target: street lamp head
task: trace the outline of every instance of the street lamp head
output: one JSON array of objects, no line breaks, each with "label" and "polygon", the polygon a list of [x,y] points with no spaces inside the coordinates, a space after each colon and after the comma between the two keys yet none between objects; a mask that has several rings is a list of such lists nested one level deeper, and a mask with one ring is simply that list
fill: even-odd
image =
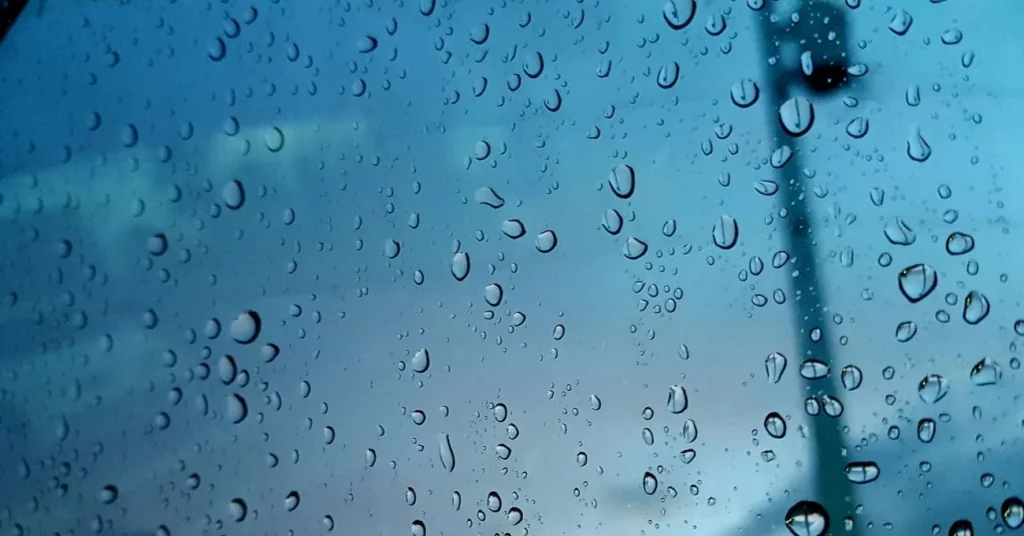
[{"label": "street lamp head", "polygon": [[809,0],[799,10],[800,20],[792,27],[801,49],[801,70],[806,87],[817,93],[831,93],[843,86],[848,80],[848,69],[851,59],[846,14],[833,0]]}]

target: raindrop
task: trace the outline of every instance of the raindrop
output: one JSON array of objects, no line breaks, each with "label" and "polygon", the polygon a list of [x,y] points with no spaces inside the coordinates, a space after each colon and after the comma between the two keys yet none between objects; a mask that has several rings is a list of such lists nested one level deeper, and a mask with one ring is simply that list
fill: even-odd
[{"label": "raindrop", "polygon": [[511,507],[507,513],[507,519],[509,523],[513,526],[519,525],[522,521],[524,516],[522,510],[517,507]]},{"label": "raindrop", "polygon": [[738,108],[747,108],[756,103],[759,97],[760,90],[758,85],[752,79],[744,79],[731,86],[730,92],[732,101]]},{"label": "raindrop", "polygon": [[894,218],[887,223],[884,229],[884,233],[888,241],[894,245],[908,246],[914,243],[916,239],[916,235],[912,229],[900,218]]},{"label": "raindrop", "polygon": [[486,502],[488,510],[492,512],[497,512],[501,510],[502,501],[499,494],[494,491],[488,493]]},{"label": "raindrop", "polygon": [[1019,497],[1013,496],[1005,500],[1002,504],[1000,509],[1003,522],[1006,526],[1012,530],[1016,530],[1024,526],[1024,502]]},{"label": "raindrop", "polygon": [[590,406],[593,411],[597,411],[601,409],[602,403],[600,399],[596,394],[591,394],[589,399],[590,403]]},{"label": "raindrop", "polygon": [[253,342],[259,335],[261,328],[261,321],[259,315],[255,312],[250,310],[242,313],[232,322],[229,330],[232,337],[236,342],[243,344],[248,344]]},{"label": "raindrop", "polygon": [[755,190],[760,194],[766,196],[771,196],[776,194],[779,189],[779,185],[775,181],[767,180],[761,180],[755,183]]},{"label": "raindrop", "polygon": [[874,462],[852,462],[847,464],[844,471],[847,479],[851,482],[859,484],[863,484],[872,482],[878,479],[880,472],[879,466]]},{"label": "raindrop", "polygon": [[160,256],[166,253],[168,246],[167,236],[163,233],[157,233],[152,235],[151,235],[147,242],[147,249],[150,254],[154,256]]},{"label": "raindrop", "polygon": [[519,219],[508,219],[503,222],[501,228],[503,233],[509,238],[514,240],[520,238],[526,234],[526,229],[524,224]]},{"label": "raindrop", "polygon": [[500,305],[503,297],[503,288],[498,283],[492,283],[485,287],[484,295],[486,303],[492,307],[496,307]]},{"label": "raindrop", "polygon": [[244,398],[238,394],[233,394],[228,396],[227,401],[227,416],[234,424],[238,424],[244,421],[248,414],[247,404]]},{"label": "raindrop", "polygon": [[726,250],[730,249],[736,245],[739,234],[738,223],[733,217],[726,215],[722,215],[717,223],[713,226],[712,235],[714,244],[721,249]]},{"label": "raindrop", "polygon": [[974,536],[974,532],[972,523],[965,519],[959,519],[951,524],[948,534],[950,536]]},{"label": "raindrop", "polygon": [[972,368],[970,374],[970,378],[975,385],[982,386],[994,385],[1001,379],[1002,373],[1002,367],[995,361],[986,357],[977,362]]},{"label": "raindrop", "polygon": [[778,412],[771,412],[764,418],[764,427],[767,433],[772,437],[778,439],[782,438],[786,435],[787,426],[783,417]]},{"label": "raindrop", "polygon": [[455,455],[451,443],[449,435],[447,433],[439,434],[438,441],[438,451],[440,460],[443,467],[449,472],[453,472],[455,467]]},{"label": "raindrop", "polygon": [[855,139],[863,138],[868,133],[869,127],[869,120],[863,117],[856,117],[847,124],[846,131],[849,136]]},{"label": "raindrop", "polygon": [[367,448],[365,452],[365,460],[366,466],[370,468],[374,467],[377,460],[377,454],[375,450],[371,448]]},{"label": "raindrop", "polygon": [[504,199],[491,187],[480,187],[475,194],[475,200],[480,204],[496,209],[503,207],[505,203]]},{"label": "raindrop", "polygon": [[663,9],[663,18],[670,28],[674,30],[681,30],[690,24],[695,16],[697,8],[696,0],[666,0]]},{"label": "raindrop", "polygon": [[98,495],[99,500],[104,504],[110,504],[114,502],[118,498],[119,492],[117,487],[113,485],[108,485],[103,487],[100,491]]},{"label": "raindrop", "polygon": [[947,237],[946,244],[946,251],[951,255],[962,255],[968,253],[974,249],[975,242],[973,237],[969,234],[958,232],[953,232]]},{"label": "raindrop", "polygon": [[903,269],[899,274],[898,279],[899,289],[905,297],[910,303],[916,303],[927,297],[937,287],[937,272],[931,266],[924,264],[916,264]]},{"label": "raindrop", "polygon": [[222,198],[225,204],[229,209],[236,210],[242,207],[245,201],[245,193],[243,185],[239,180],[231,180],[222,188]]},{"label": "raindrop", "polygon": [[915,336],[917,332],[917,325],[912,321],[904,321],[899,323],[896,330],[896,339],[900,342],[907,342]]},{"label": "raindrop", "polygon": [[621,232],[623,225],[623,218],[619,212],[615,209],[607,209],[602,220],[602,226],[605,230],[605,231],[614,236]]},{"label": "raindrop", "polygon": [[917,438],[923,443],[929,443],[934,439],[937,428],[937,424],[936,421],[930,418],[923,418],[919,420],[917,427]]},{"label": "raindrop", "polygon": [[680,68],[678,63],[674,61],[670,61],[660,67],[657,77],[657,85],[663,89],[669,89],[673,87],[678,80],[680,72]]},{"label": "raindrop", "polygon": [[931,404],[935,403],[943,398],[947,394],[949,387],[948,380],[943,376],[936,374],[929,374],[920,381],[918,387],[918,394],[922,401]]},{"label": "raindrop", "polygon": [[777,352],[773,352],[765,358],[765,368],[768,380],[773,384],[777,384],[781,379],[787,365],[787,358],[781,353]]},{"label": "raindrop", "polygon": [[429,369],[430,363],[430,358],[428,350],[425,347],[416,351],[413,356],[410,363],[412,370],[417,373],[424,373]]},{"label": "raindrop", "polygon": [[[420,520],[414,520],[411,524],[411,532],[412,536],[426,536],[426,528],[424,522]],[[434,0],[421,0],[421,13],[422,11],[422,7],[424,2],[428,2],[433,4]]]},{"label": "raindrop", "polygon": [[264,139],[266,147],[270,152],[275,153],[279,151],[284,147],[285,139],[283,132],[277,127],[272,127],[264,134]]},{"label": "raindrop", "polygon": [[576,460],[577,464],[580,468],[586,466],[588,459],[587,453],[581,451],[577,453]]},{"label": "raindrop", "polygon": [[785,523],[788,530],[795,536],[822,536],[828,532],[829,526],[829,517],[827,512],[821,504],[813,501],[800,501],[793,505],[787,512],[785,516]]},{"label": "raindrop", "polygon": [[361,53],[367,53],[371,52],[377,48],[378,42],[376,38],[370,35],[366,35],[358,39],[356,45],[357,51]]},{"label": "raindrop", "polygon": [[990,303],[986,296],[979,292],[971,290],[964,299],[963,312],[963,318],[965,322],[971,325],[975,325],[979,323],[987,317],[990,311]]},{"label": "raindrop", "polygon": [[788,100],[780,107],[778,115],[779,121],[786,133],[793,137],[799,137],[805,135],[813,125],[815,117],[813,105],[805,97],[793,97]]},{"label": "raindrop", "polygon": [[549,253],[554,250],[557,245],[557,236],[553,230],[545,230],[537,235],[535,242],[535,246],[538,251],[542,253]]},{"label": "raindrop", "polygon": [[667,402],[667,406],[670,412],[674,414],[679,414],[685,411],[688,406],[688,397],[684,388],[680,385],[670,385]]},{"label": "raindrop", "polygon": [[300,494],[296,491],[292,491],[287,494],[285,501],[285,507],[287,511],[294,511],[298,506],[300,502]]},{"label": "raindrop", "polygon": [[458,252],[453,256],[451,272],[455,279],[460,282],[466,279],[470,270],[470,257],[468,253],[464,252]]},{"label": "raindrop", "polygon": [[401,250],[400,244],[396,241],[392,239],[386,239],[383,249],[383,254],[390,259],[396,258],[399,254]]},{"label": "raindrop", "polygon": [[905,9],[898,9],[893,15],[888,27],[892,32],[898,36],[903,36],[908,32],[913,23],[913,18]]},{"label": "raindrop", "polygon": [[923,137],[919,129],[917,129],[907,141],[907,154],[913,161],[920,162],[924,162],[928,160],[931,155],[932,151],[931,147]]},{"label": "raindrop", "polygon": [[829,373],[830,369],[829,365],[820,360],[811,358],[806,360],[801,364],[800,371],[800,375],[807,380],[816,380],[826,377]]},{"label": "raindrop", "polygon": [[414,506],[416,503],[417,496],[415,491],[413,487],[408,487],[405,494],[406,502],[408,506]]},{"label": "raindrop", "polygon": [[697,425],[693,419],[687,419],[684,423],[682,429],[682,435],[684,439],[687,443],[692,443],[697,440],[698,434]]},{"label": "raindrop", "polygon": [[845,389],[849,391],[853,391],[860,387],[863,380],[863,374],[860,368],[851,364],[843,367],[841,371],[841,382]]},{"label": "raindrop", "polygon": [[228,507],[229,513],[235,522],[241,522],[246,518],[247,512],[247,504],[242,498],[235,498],[230,501]]},{"label": "raindrop", "polygon": [[499,403],[494,406],[493,410],[493,414],[496,422],[500,423],[504,422],[507,418],[508,414],[508,410],[506,405],[502,403]]},{"label": "raindrop", "polygon": [[647,243],[635,237],[629,237],[627,240],[623,248],[623,254],[627,259],[636,260],[644,256],[648,249]]},{"label": "raindrop", "polygon": [[635,188],[635,172],[633,168],[626,164],[619,164],[609,172],[608,182],[614,195],[621,199],[628,199],[633,195]]},{"label": "raindrop", "polygon": [[645,472],[642,482],[642,486],[644,491],[647,495],[653,495],[657,491],[658,485],[658,481],[655,475],[650,472]]}]

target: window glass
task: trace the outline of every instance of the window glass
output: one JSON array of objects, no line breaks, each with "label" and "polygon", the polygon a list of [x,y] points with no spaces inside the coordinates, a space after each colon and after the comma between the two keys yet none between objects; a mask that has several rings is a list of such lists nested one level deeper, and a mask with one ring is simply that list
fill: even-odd
[{"label": "window glass", "polygon": [[3,3],[13,22],[0,48],[0,534],[413,534],[950,534],[998,533],[1024,526],[1017,354],[1023,332],[1016,234],[1024,188],[1017,179],[1017,135],[1024,117],[1013,67],[1024,60],[1018,2],[815,0],[566,0],[36,1]]}]

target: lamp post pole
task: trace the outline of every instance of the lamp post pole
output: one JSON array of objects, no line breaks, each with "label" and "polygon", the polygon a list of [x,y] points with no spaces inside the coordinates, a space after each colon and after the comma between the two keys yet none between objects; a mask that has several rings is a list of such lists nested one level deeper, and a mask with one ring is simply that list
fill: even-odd
[{"label": "lamp post pole", "polygon": [[[845,30],[843,15],[830,2],[813,0],[799,7],[801,22],[781,26],[773,20],[771,6],[756,13],[760,28],[760,52],[767,86],[762,90],[767,106],[773,139],[786,142],[792,148],[792,158],[776,172],[780,187],[781,201],[788,213],[782,221],[785,246],[792,259],[791,300],[801,361],[813,356],[828,365],[830,372],[825,378],[802,381],[807,396],[838,398],[839,390],[835,377],[837,372],[828,319],[823,305],[826,299],[819,275],[811,212],[807,204],[801,173],[802,168],[799,141],[786,132],[777,115],[781,105],[790,98],[793,85],[801,82],[813,92],[827,93],[837,89],[845,80],[846,55],[815,58],[814,47],[827,39],[827,46],[844,45],[847,37],[842,31],[828,35],[830,29]],[[809,429],[813,458],[808,465],[813,477],[813,497],[806,498],[822,504],[831,519],[831,528],[841,523],[856,503],[854,485],[846,478],[842,416],[817,415],[810,419]],[[811,49],[812,59],[822,62],[800,81],[799,73],[788,69],[779,62],[771,66],[769,58],[779,58],[782,44],[795,37],[802,49]],[[801,37],[797,28],[803,24],[805,32],[816,32],[813,38]],[[856,527],[844,534],[857,535]],[[812,338],[812,330],[817,330],[818,337]]]}]

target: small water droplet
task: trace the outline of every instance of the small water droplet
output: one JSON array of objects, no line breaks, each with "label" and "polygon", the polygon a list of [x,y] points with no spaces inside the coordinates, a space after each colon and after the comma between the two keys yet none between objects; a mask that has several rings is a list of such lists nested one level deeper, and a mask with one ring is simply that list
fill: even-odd
[{"label": "small water droplet", "polygon": [[878,464],[874,462],[866,461],[868,462],[852,462],[847,464],[844,471],[847,479],[851,482],[859,484],[865,484],[877,480],[880,475],[880,470]]},{"label": "small water droplet", "polygon": [[929,374],[920,381],[918,387],[918,393],[921,400],[929,404],[933,404],[939,401],[947,394],[949,387],[948,380],[943,376],[936,374]]}]

